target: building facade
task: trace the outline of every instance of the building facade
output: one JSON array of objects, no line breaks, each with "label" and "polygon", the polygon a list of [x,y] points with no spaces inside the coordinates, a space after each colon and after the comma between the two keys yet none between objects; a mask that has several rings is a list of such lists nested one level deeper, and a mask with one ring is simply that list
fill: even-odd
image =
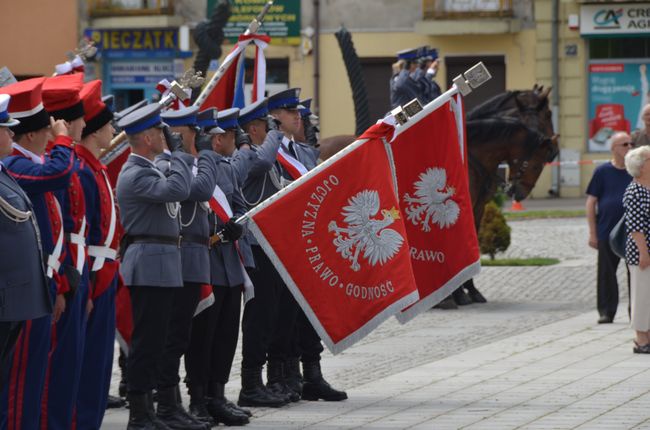
[{"label": "building facade", "polygon": [[[443,89],[450,87],[452,78],[479,61],[485,62],[494,78],[466,99],[469,108],[504,90],[532,88],[534,84],[553,85],[552,100],[556,130],[560,135],[562,166],[546,167],[532,194],[536,198],[551,196],[575,197],[583,195],[594,166],[584,162],[608,159],[607,137],[615,130],[631,131],[641,126],[639,112],[649,97],[647,70],[650,54],[650,2],[586,2],[568,0],[276,0],[262,29],[272,35],[272,43],[266,50],[268,91],[273,92],[293,85],[303,88],[303,97],[316,97],[314,108],[320,113],[323,137],[355,133],[355,120],[352,93],[335,32],[343,25],[351,32],[368,92],[371,118],[378,119],[389,110],[389,80],[396,51],[426,45],[439,49],[440,67],[436,80]],[[14,4],[10,13],[0,16],[1,28],[16,42],[0,46],[0,56],[18,77],[50,75],[55,64],[64,62],[66,52],[73,49],[82,35],[97,42],[99,54],[87,67],[88,78],[103,78],[105,91],[115,94],[118,109],[144,98],[153,98],[158,80],[176,78],[191,65],[197,48],[192,37],[196,25],[210,15],[218,0],[70,0],[53,3],[28,0]],[[227,27],[222,59],[266,0],[230,0],[233,14]],[[252,65],[253,49],[246,52]],[[217,60],[211,66],[209,75],[217,68]],[[30,13],[38,6],[40,14]]]}]

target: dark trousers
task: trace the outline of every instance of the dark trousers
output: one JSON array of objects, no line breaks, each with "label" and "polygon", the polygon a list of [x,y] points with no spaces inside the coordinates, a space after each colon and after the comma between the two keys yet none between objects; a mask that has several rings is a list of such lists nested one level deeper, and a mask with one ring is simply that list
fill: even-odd
[{"label": "dark trousers", "polygon": [[[598,247],[597,272],[597,307],[599,314],[613,318],[617,310],[619,299],[619,293],[616,273],[620,258],[613,253],[607,240],[598,240]],[[628,271],[627,281],[629,293],[629,269]]]},{"label": "dark trousers", "polygon": [[320,361],[320,355],[324,349],[319,336],[306,316],[293,297],[288,288],[282,291],[276,328],[269,348],[268,357],[269,361],[283,361],[290,357],[300,357],[302,362],[309,362]]},{"label": "dark trousers", "polygon": [[297,320],[298,336],[297,338],[298,350],[300,354],[301,360],[304,363],[320,361],[322,353],[324,349],[319,336],[307,318],[302,309],[299,308]]},{"label": "dark trousers", "polygon": [[7,380],[9,369],[9,360],[24,323],[24,321],[2,321],[0,324],[0,391],[2,391],[4,381]]},{"label": "dark trousers", "polygon": [[156,388],[158,371],[166,343],[168,330],[172,316],[173,306],[176,292],[179,288],[140,286],[129,286],[130,290],[133,319],[133,327],[130,351],[128,358],[128,392],[145,393]]},{"label": "dark trousers", "polygon": [[271,340],[269,347],[268,356],[268,361],[284,361],[291,356],[295,354],[298,347],[298,338],[300,334],[300,330],[297,324],[298,312],[303,313],[288,288],[284,288],[281,292],[278,307],[278,313],[274,331]]},{"label": "dark trousers", "polygon": [[180,359],[186,352],[189,345],[192,326],[192,320],[200,298],[201,284],[195,283],[185,283],[184,287],[174,289],[173,303],[171,313],[171,318],[166,339],[164,351],[160,360],[157,384],[157,388],[165,388],[176,386],[180,381],[179,373]]},{"label": "dark trousers", "polygon": [[275,331],[281,294],[287,288],[261,247],[254,245],[252,249],[257,268],[248,273],[255,288],[255,298],[251,299],[245,306],[242,323],[242,368],[261,368],[266,361],[270,341]]},{"label": "dark trousers", "polygon": [[233,360],[235,355],[239,332],[239,324],[241,305],[241,287],[212,286],[215,302],[195,317],[192,326],[190,342],[185,358],[185,364],[188,383],[191,395],[193,386],[201,385],[205,389],[208,382],[218,382],[224,384],[228,382]]}]

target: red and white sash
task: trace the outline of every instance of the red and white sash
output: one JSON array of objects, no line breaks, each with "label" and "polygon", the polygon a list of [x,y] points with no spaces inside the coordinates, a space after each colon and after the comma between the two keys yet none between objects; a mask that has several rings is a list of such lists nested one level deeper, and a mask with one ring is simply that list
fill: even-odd
[{"label": "red and white sash", "polygon": [[61,208],[59,203],[57,199],[53,197],[54,202],[57,210],[57,215],[61,224],[61,227],[59,233],[53,252],[48,256],[47,263],[47,277],[53,279],[54,273],[58,273],[61,264],[60,259],[62,254],[64,241],[63,220]]},{"label": "red and white sash", "polygon": [[82,219],[82,223],[78,232],[76,233],[71,233],[69,237],[70,238],[69,242],[76,248],[75,268],[81,276],[83,273],[83,268],[86,258],[86,242],[85,238],[86,226],[87,224],[85,214]]},{"label": "red and white sash", "polygon": [[117,250],[110,248],[115,234],[116,226],[116,213],[113,192],[110,182],[105,170],[101,171],[107,187],[110,200],[111,214],[108,232],[103,246],[88,246],[88,254],[95,258],[91,271],[97,271],[101,270],[107,258],[112,260],[116,260]]},{"label": "red and white sash", "polygon": [[[233,213],[226,196],[219,186],[217,185],[213,191],[213,195],[209,201],[209,206],[216,215],[223,223],[227,223],[232,218]],[[247,303],[250,299],[254,298],[254,290],[253,285],[244,267],[241,254],[237,242],[234,242],[239,256],[241,270],[244,280],[244,303]]]},{"label": "red and white sash", "polygon": [[285,137],[284,137],[278,151],[277,160],[285,171],[290,175],[293,180],[295,180],[307,173],[308,169],[296,158],[291,154],[287,146],[290,141]]}]

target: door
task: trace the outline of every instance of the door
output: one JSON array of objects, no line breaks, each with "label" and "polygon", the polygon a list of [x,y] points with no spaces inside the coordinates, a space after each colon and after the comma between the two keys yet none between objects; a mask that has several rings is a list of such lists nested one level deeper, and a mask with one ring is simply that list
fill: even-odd
[{"label": "door", "polygon": [[383,118],[390,109],[390,94],[389,83],[392,73],[392,65],[395,61],[393,57],[381,58],[361,58],[362,73],[365,81],[368,98],[369,115],[372,125],[377,120]]},{"label": "door", "polygon": [[488,81],[464,98],[466,111],[468,111],[490,98],[503,92],[506,90],[506,80],[505,57],[496,55],[487,55],[483,56],[449,56],[445,57],[446,75],[447,88],[451,87],[453,83],[453,78],[463,73],[481,60],[492,75],[492,79]]}]

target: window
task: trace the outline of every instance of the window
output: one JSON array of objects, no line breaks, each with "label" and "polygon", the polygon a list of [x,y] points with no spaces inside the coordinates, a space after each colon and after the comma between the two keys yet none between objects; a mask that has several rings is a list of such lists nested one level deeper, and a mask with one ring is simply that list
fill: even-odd
[{"label": "window", "polygon": [[632,58],[636,59],[650,57],[650,37],[636,37],[632,38],[594,38],[589,40],[589,55],[590,59],[617,59]]}]

